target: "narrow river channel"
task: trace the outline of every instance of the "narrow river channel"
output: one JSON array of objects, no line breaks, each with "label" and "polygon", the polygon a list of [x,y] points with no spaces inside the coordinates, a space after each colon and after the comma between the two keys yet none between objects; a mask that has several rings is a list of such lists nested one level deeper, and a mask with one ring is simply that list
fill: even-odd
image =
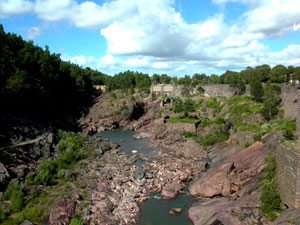
[{"label": "narrow river channel", "polygon": [[[139,205],[141,212],[139,220],[138,225],[192,225],[187,215],[187,211],[192,205],[194,201],[190,195],[186,194],[182,194],[178,195],[175,199],[167,201],[161,199],[160,193],[154,193],[149,195],[150,199],[143,203]],[[127,131],[118,130],[114,131],[106,131],[101,133],[102,138],[107,139],[116,144],[120,145],[122,150],[129,156],[133,155],[132,150],[137,150],[139,155],[143,155],[147,157],[151,160],[159,160],[155,158],[155,157],[160,150],[159,148],[150,147],[147,138],[137,139],[132,137],[137,133],[133,131]],[[174,215],[170,215],[169,212],[173,208],[182,208],[182,213]],[[140,159],[133,165],[137,166],[141,166],[145,163]]]}]

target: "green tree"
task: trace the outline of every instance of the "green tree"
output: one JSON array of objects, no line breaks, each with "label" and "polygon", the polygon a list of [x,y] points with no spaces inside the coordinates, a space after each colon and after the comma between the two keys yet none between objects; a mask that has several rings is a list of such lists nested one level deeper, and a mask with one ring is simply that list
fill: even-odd
[{"label": "green tree", "polygon": [[258,66],[255,67],[255,70],[257,74],[259,81],[263,82],[267,82],[270,78],[271,67],[269,65],[265,64]]},{"label": "green tree", "polygon": [[220,83],[220,79],[218,75],[212,74],[211,74],[210,78],[210,82],[213,84],[219,84]]},{"label": "green tree", "polygon": [[278,65],[273,68],[272,69],[270,74],[270,78],[271,82],[276,83],[282,83],[288,80],[287,77],[288,73],[288,69],[284,66],[282,65]]},{"label": "green tree", "polygon": [[178,99],[175,100],[174,105],[173,111],[176,113],[180,113],[183,112],[183,104],[182,100],[178,98]]},{"label": "green tree", "polygon": [[162,74],[160,78],[160,83],[166,84],[170,84],[172,79],[171,77],[166,74]]},{"label": "green tree", "polygon": [[182,87],[181,94],[182,96],[187,97],[191,95],[191,90],[189,89],[191,89],[189,85],[185,85]]},{"label": "green tree", "polygon": [[201,86],[200,85],[197,89],[198,94],[202,95],[203,94],[205,93],[205,89]]},{"label": "green tree", "polygon": [[264,91],[261,81],[260,81],[257,79],[253,79],[250,84],[250,93],[254,100],[258,102],[261,102],[263,100],[264,92]]},{"label": "green tree", "polygon": [[183,110],[185,118],[186,117],[188,117],[189,112],[194,112],[195,110],[195,103],[191,98],[187,98],[184,102],[182,106],[182,110]]},{"label": "green tree", "polygon": [[281,92],[281,87],[275,84],[273,84],[269,81],[266,86],[265,90],[264,91],[264,96],[262,113],[265,118],[265,119],[269,120],[271,119],[278,114],[278,105],[280,104],[281,100],[281,99],[279,96]]}]

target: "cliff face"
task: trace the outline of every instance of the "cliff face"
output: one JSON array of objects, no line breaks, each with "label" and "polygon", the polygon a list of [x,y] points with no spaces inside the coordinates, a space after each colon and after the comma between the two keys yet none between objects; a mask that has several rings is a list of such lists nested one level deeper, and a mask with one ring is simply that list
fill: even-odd
[{"label": "cliff face", "polygon": [[289,119],[295,119],[297,115],[297,87],[289,86],[282,86],[282,92],[281,96],[282,100],[281,107],[284,111],[284,118]]}]

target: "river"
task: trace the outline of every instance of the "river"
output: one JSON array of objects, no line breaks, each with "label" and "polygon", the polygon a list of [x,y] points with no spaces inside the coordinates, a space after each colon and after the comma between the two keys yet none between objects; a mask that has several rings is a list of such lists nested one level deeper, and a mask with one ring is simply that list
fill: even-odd
[{"label": "river", "polygon": [[[154,193],[149,195],[150,199],[140,205],[141,214],[139,220],[138,225],[192,225],[192,224],[187,215],[187,211],[192,205],[194,201],[190,195],[186,194],[179,194],[175,199],[167,201],[161,199],[160,193]],[[107,139],[116,144],[120,145],[122,150],[129,156],[133,155],[132,150],[137,150],[139,155],[143,155],[153,160],[158,160],[154,158],[160,149],[154,147],[150,147],[147,138],[137,139],[132,137],[137,133],[133,131],[127,131],[117,130],[115,131],[106,131],[101,133],[102,138]],[[182,213],[174,215],[170,215],[169,212],[173,208],[182,208]],[[144,161],[140,159],[134,164],[137,166],[143,165]]]}]

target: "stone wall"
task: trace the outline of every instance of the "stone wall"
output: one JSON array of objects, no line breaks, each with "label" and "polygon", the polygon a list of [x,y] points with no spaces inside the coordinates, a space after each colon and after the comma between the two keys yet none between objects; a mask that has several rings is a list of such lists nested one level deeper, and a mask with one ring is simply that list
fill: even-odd
[{"label": "stone wall", "polygon": [[299,208],[300,206],[300,153],[295,150],[280,143],[278,143],[276,148],[274,152],[276,157],[277,163],[277,180],[279,185],[279,189],[283,203],[290,207]]},{"label": "stone wall", "polygon": [[[235,91],[235,90],[231,88],[229,84],[220,84],[216,85],[205,85],[201,86],[204,88],[206,94],[211,97],[216,97],[221,96],[230,97],[234,95]],[[250,95],[250,92],[249,85],[246,86],[246,90],[244,94],[245,95]]]},{"label": "stone wall", "polygon": [[[281,96],[282,100],[280,107],[285,110],[284,111],[284,118],[289,119],[296,119],[297,115],[297,87],[293,86],[282,86],[282,92]],[[203,87],[205,91],[205,95],[212,97],[216,97],[221,96],[230,97],[234,95],[234,90],[227,84],[218,84],[216,85],[205,85],[201,86]],[[181,96],[182,85],[173,85],[173,90],[171,94],[171,97]],[[248,84],[244,95],[250,95],[250,89]],[[197,87],[192,90],[192,94],[196,94]],[[150,96],[152,96],[152,93],[154,90],[152,85],[150,90],[151,92]],[[299,122],[300,124],[300,119]]]}]

